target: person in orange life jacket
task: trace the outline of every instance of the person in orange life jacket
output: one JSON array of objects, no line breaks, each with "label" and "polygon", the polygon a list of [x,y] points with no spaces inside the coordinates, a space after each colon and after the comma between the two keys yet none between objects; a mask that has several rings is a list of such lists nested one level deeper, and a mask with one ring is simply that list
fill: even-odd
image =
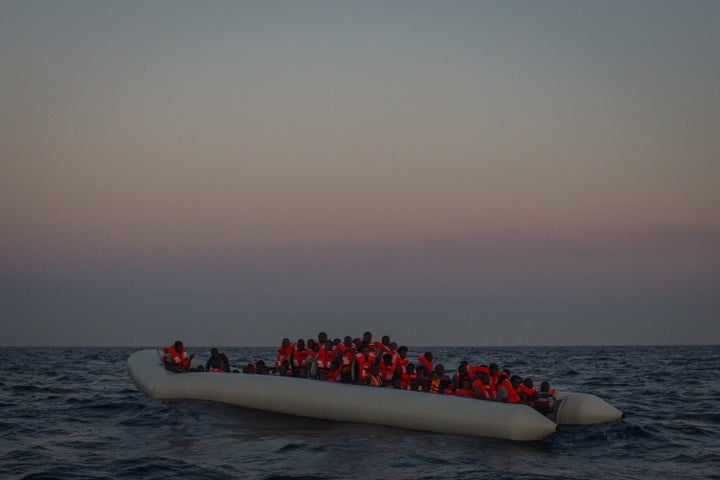
[{"label": "person in orange life jacket", "polygon": [[521,403],[534,407],[534,403],[533,399],[536,392],[532,378],[529,377],[524,379],[518,388],[519,398],[519,403]]},{"label": "person in orange life jacket", "polygon": [[463,397],[467,397],[471,398],[475,396],[470,380],[466,378],[461,382],[460,386],[452,390],[448,389],[445,393]]},{"label": "person in orange life jacket", "polygon": [[371,364],[368,373],[360,379],[358,383],[376,387],[383,387],[383,382],[379,372],[379,365],[376,363]]},{"label": "person in orange life jacket", "polygon": [[555,405],[556,401],[555,396],[555,389],[550,390],[550,384],[546,381],[541,382],[540,391],[535,393],[533,398],[534,406],[540,413],[547,414],[555,411]]},{"label": "person in orange life jacket", "polygon": [[336,357],[340,362],[341,366],[341,374],[340,381],[347,383],[352,382],[352,367],[355,357],[356,350],[351,338],[346,336],[342,345],[338,346]]},{"label": "person in orange life jacket", "polygon": [[408,347],[402,344],[397,350],[397,362],[400,367],[405,371],[409,361],[407,357],[408,351]]},{"label": "person in orange life jacket", "polygon": [[290,375],[292,371],[291,366],[291,361],[292,353],[296,345],[295,343],[291,343],[288,338],[283,338],[281,346],[278,350],[275,366],[275,373],[279,375]]},{"label": "person in orange life jacket", "polygon": [[457,371],[453,375],[451,381],[454,388],[459,388],[464,380],[469,380],[470,378],[468,372],[468,361],[462,361],[458,366]]},{"label": "person in orange life jacket", "polygon": [[430,393],[444,393],[447,387],[451,382],[450,376],[445,375],[445,369],[442,364],[438,364],[432,372],[431,372],[429,381],[427,385],[426,390]]},{"label": "person in orange life jacket", "polygon": [[403,371],[401,373],[401,378],[400,389],[417,389],[412,387],[417,384],[416,383],[417,376],[415,372],[415,367],[413,363],[408,363],[403,367]]},{"label": "person in orange life jacket", "polygon": [[323,380],[327,380],[327,375],[330,370],[331,363],[334,359],[335,354],[333,342],[328,340],[324,343],[323,347],[315,357],[311,367],[311,374],[312,378],[317,378]]},{"label": "person in orange life jacket", "polygon": [[291,358],[292,360],[292,376],[302,378],[306,378],[308,372],[305,361],[310,353],[306,348],[305,343],[303,339],[299,339],[296,343],[295,349],[293,350]]},{"label": "person in orange life jacket", "polygon": [[413,389],[422,390],[426,390],[428,383],[430,380],[430,374],[433,370],[433,363],[432,365],[433,355],[431,352],[427,352],[418,358],[418,363],[415,368],[415,371],[417,375]]},{"label": "person in orange life jacket", "polygon": [[377,359],[374,352],[371,351],[369,345],[363,342],[359,352],[355,354],[355,357],[352,369],[355,381],[357,382],[366,377],[370,369],[370,366],[377,363]]},{"label": "person in orange life jacket", "polygon": [[178,373],[187,372],[190,368],[193,356],[188,356],[182,342],[178,340],[173,345],[163,349],[163,357],[162,359],[166,369]]},{"label": "person in orange life jacket", "polygon": [[[497,382],[498,378],[503,374],[500,370],[498,365],[494,363],[492,363],[488,366],[491,383],[492,385],[497,388]],[[509,379],[509,374],[508,377]]]},{"label": "person in orange life jacket", "polygon": [[395,375],[396,369],[398,368],[397,363],[394,359],[393,355],[389,353],[382,354],[382,359],[379,365],[379,373],[382,379],[385,386],[392,386]]},{"label": "person in orange life jacket", "polygon": [[498,380],[496,388],[496,395],[497,401],[509,403],[518,403],[520,399],[518,389],[522,381],[521,377],[514,375],[508,380],[503,374]]},{"label": "person in orange life jacket", "polygon": [[211,356],[207,361],[205,366],[205,370],[211,372],[230,372],[230,366],[228,358],[224,353],[220,353],[217,347],[211,347]]},{"label": "person in orange life jacket", "polygon": [[330,367],[325,380],[332,382],[339,382],[341,379],[341,366],[339,360],[331,360]]},{"label": "person in orange life jacket", "polygon": [[481,373],[479,378],[473,382],[472,387],[474,394],[475,398],[480,399],[493,401],[496,400],[496,393],[494,388],[491,383],[490,373]]},{"label": "person in orange life jacket", "polygon": [[263,360],[258,360],[253,362],[246,365],[243,369],[243,373],[256,374],[266,375],[270,373],[270,371]]},{"label": "person in orange life jacket", "polygon": [[384,335],[382,338],[380,343],[376,343],[376,348],[380,348],[381,349],[383,354],[386,353],[392,353],[390,337],[388,335]]},{"label": "person in orange life jacket", "polygon": [[476,366],[468,365],[468,376],[472,382],[479,379],[482,373],[489,373],[489,367],[483,364]]}]

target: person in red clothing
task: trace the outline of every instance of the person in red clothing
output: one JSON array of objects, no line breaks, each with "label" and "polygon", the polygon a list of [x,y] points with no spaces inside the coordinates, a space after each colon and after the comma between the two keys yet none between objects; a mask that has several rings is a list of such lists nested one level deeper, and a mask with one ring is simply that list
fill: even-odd
[{"label": "person in red clothing", "polygon": [[183,342],[178,340],[173,345],[163,349],[163,357],[162,359],[166,369],[178,373],[186,372],[190,369],[191,361],[194,356],[188,356],[184,347]]},{"label": "person in red clothing", "polygon": [[521,376],[513,375],[509,380],[503,374],[498,380],[496,391],[496,395],[497,401],[509,403],[519,403],[520,397],[518,391],[519,387],[522,382]]},{"label": "person in red clothing", "polygon": [[311,353],[311,352],[306,349],[305,340],[300,339],[296,342],[296,346],[291,355],[292,372],[292,376],[304,378],[307,378],[308,369],[306,364],[306,360]]},{"label": "person in red clothing", "polygon": [[284,338],[278,351],[275,364],[275,375],[291,375],[291,357],[295,347],[295,343],[291,343],[288,338]]},{"label": "person in red clothing", "polygon": [[496,400],[496,393],[491,381],[490,374],[488,373],[481,373],[480,378],[476,380],[472,385],[473,390],[475,398],[492,401]]}]

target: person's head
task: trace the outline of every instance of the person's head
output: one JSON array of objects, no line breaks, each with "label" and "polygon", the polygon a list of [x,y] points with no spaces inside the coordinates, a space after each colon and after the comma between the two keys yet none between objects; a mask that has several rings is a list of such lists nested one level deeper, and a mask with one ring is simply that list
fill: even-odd
[{"label": "person's head", "polygon": [[362,342],[360,346],[360,351],[364,356],[368,356],[370,352],[370,348],[368,343],[364,342]]},{"label": "person's head", "polygon": [[482,372],[480,376],[480,379],[483,384],[487,386],[490,385],[490,377],[489,373]]},{"label": "person's head", "polygon": [[388,335],[384,335],[381,339],[381,343],[386,346],[389,346],[390,344],[390,338]]},{"label": "person's head", "polygon": [[408,363],[406,366],[406,370],[407,374],[411,375],[415,373],[415,365],[411,363]]},{"label": "person's head", "polygon": [[466,379],[467,380],[463,380],[461,384],[461,388],[464,390],[470,390],[471,388],[471,384],[470,380]]},{"label": "person's head", "polygon": [[216,357],[219,356],[219,352],[218,348],[214,347],[212,347],[210,352],[212,357]]},{"label": "person's head", "polygon": [[393,341],[394,342],[390,342],[389,347],[390,350],[393,351],[397,351],[398,347],[397,343]]},{"label": "person's head", "polygon": [[372,336],[371,332],[367,331],[368,332],[364,332],[363,337],[363,342],[370,343],[372,342]]},{"label": "person's head", "polygon": [[438,364],[435,368],[435,370],[439,376],[443,376],[445,372],[445,368],[444,365],[440,364]]},{"label": "person's head", "polygon": [[424,356],[428,361],[432,362],[433,358],[433,354],[430,352],[426,352],[424,355]]},{"label": "person's head", "polygon": [[182,341],[177,340],[177,341],[174,342],[174,346],[175,350],[179,352],[183,350],[184,346]]},{"label": "person's head", "polygon": [[343,342],[343,344],[344,346],[349,348],[353,346],[353,342],[351,337],[349,336],[345,336]]},{"label": "person's head", "polygon": [[401,357],[399,358],[406,359],[407,357],[408,351],[408,347],[403,345],[398,348],[398,355]]},{"label": "person's head", "polygon": [[334,347],[334,345],[332,341],[328,340],[324,342],[324,349],[327,351],[332,351]]},{"label": "person's head", "polygon": [[387,366],[391,366],[392,364],[393,355],[388,353],[384,354],[383,353],[382,359],[383,363]]},{"label": "person's head", "polygon": [[298,339],[296,343],[296,349],[300,351],[305,350],[305,343],[303,339]]},{"label": "person's head", "polygon": [[492,362],[489,366],[489,373],[491,377],[498,377],[499,367],[497,364],[493,363]]},{"label": "person's head", "polygon": [[510,378],[510,382],[513,388],[517,389],[520,385],[522,382],[522,378],[516,375],[514,375]]},{"label": "person's head", "polygon": [[288,338],[284,338],[282,341],[282,348],[287,349],[290,345],[290,341]]},{"label": "person's head", "polygon": [[326,332],[320,332],[318,335],[318,342],[321,344],[323,344],[328,340],[328,336]]},{"label": "person's head", "polygon": [[550,386],[549,382],[545,381],[544,381],[542,382],[541,383],[540,390],[543,392],[549,392],[550,390]]},{"label": "person's head", "polygon": [[534,383],[532,379],[532,378],[529,377],[524,379],[523,384],[526,387],[530,389],[534,388]]},{"label": "person's head", "polygon": [[461,363],[458,367],[457,371],[459,376],[465,376],[468,374],[467,365],[466,363]]},{"label": "person's head", "polygon": [[313,350],[315,347],[316,343],[314,339],[310,338],[309,338],[306,343],[306,347],[311,350]]}]

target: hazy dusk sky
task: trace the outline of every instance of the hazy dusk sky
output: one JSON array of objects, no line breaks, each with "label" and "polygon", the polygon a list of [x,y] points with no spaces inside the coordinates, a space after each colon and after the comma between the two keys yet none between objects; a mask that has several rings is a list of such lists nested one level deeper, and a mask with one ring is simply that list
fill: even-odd
[{"label": "hazy dusk sky", "polygon": [[[307,337],[322,329],[333,335],[391,332],[408,343],[474,345],[720,343],[720,2],[716,1],[148,1],[1,1],[0,9],[0,247],[0,345],[146,345],[184,338],[187,344],[272,345],[284,336]],[[162,307],[140,308],[153,295],[165,296]]]}]

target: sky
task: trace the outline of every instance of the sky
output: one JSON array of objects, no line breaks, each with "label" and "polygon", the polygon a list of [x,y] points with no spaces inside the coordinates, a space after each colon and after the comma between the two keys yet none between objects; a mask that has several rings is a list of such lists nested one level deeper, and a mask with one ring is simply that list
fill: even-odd
[{"label": "sky", "polygon": [[360,336],[366,329],[417,345],[567,345],[720,344],[720,3],[716,1],[289,1],[1,1],[0,6],[0,334],[0,345],[164,345],[180,337],[189,345],[276,345],[282,337],[307,338],[324,329],[332,336]]}]

